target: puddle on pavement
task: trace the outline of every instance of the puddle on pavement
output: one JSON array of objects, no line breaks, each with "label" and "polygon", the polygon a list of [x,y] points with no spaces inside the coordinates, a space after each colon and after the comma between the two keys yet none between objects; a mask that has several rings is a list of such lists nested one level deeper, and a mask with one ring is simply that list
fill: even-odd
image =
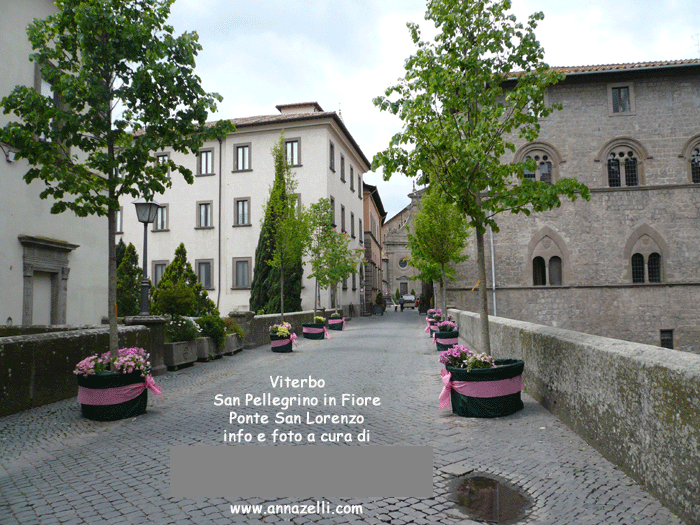
[{"label": "puddle on pavement", "polygon": [[492,478],[470,474],[468,477],[464,476],[457,477],[450,482],[450,494],[447,498],[457,504],[460,511],[472,519],[500,525],[513,525],[526,516],[526,512],[532,506],[532,502],[524,493],[509,485]]}]

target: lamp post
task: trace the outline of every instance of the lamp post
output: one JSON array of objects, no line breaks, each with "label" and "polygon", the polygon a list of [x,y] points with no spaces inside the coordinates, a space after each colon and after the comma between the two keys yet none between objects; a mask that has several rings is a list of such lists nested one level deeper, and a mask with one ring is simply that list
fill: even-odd
[{"label": "lamp post", "polygon": [[141,309],[140,316],[149,316],[149,299],[148,297],[150,285],[147,276],[147,229],[148,225],[154,222],[158,211],[162,206],[155,202],[140,198],[133,202],[135,206],[138,220],[144,224],[143,268],[141,286]]}]

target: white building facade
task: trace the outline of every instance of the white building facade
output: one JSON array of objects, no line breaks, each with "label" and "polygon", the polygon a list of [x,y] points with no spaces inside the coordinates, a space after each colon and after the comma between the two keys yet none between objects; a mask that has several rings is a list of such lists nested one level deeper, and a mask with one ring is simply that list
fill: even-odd
[{"label": "white building facade", "polygon": [[[50,209],[54,201],[40,199],[40,193],[46,186],[39,180],[28,184],[22,179],[30,167],[26,161],[15,159],[16,151],[7,144],[0,142],[0,259],[0,323],[8,325],[98,324],[107,312],[107,223],[105,218],[90,217],[80,218],[69,212],[52,215]],[[41,92],[51,89],[42,81],[40,71],[28,58],[32,50],[26,34],[26,27],[34,18],[45,18],[56,11],[53,1],[47,0],[13,2],[0,19],[0,98],[7,96],[18,85],[32,86]],[[0,128],[16,117],[0,113]]]},{"label": "white building facade", "polygon": [[[274,178],[274,164],[271,151],[283,131],[287,155],[295,175],[300,202],[306,207],[322,198],[329,198],[334,206],[335,223],[339,231],[345,231],[352,236],[351,248],[361,248],[361,223],[363,207],[362,179],[370,164],[336,112],[324,112],[316,102],[276,106],[280,114],[233,119],[237,130],[221,141],[212,141],[205,144],[197,156],[164,151],[154,152],[156,160],[161,156],[171,157],[175,162],[193,170],[195,182],[189,186],[177,172],[172,175],[172,187],[154,199],[164,206],[155,223],[148,228],[148,275],[156,284],[180,243],[184,243],[190,263],[222,315],[232,311],[248,311],[255,258],[264,210]],[[143,248],[143,226],[137,221],[134,207],[129,199],[124,199],[118,229],[125,243],[133,242],[141,256]],[[360,304],[358,278],[348,280],[355,285],[339,288],[338,305]],[[302,293],[302,309],[313,309],[313,281],[306,277],[311,270],[306,264]],[[333,307],[330,291],[321,291],[319,307]]]}]

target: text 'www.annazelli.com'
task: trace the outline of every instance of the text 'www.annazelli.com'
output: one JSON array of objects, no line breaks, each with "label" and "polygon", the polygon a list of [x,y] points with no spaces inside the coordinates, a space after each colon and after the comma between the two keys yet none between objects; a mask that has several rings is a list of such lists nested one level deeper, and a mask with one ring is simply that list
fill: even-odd
[{"label": "text 'www.annazelli.com'", "polygon": [[341,515],[346,514],[363,515],[363,505],[333,505],[327,501],[317,501],[312,504],[280,504],[258,505],[238,504],[240,505],[230,505],[231,514],[277,515],[282,515],[286,514],[295,515]]}]

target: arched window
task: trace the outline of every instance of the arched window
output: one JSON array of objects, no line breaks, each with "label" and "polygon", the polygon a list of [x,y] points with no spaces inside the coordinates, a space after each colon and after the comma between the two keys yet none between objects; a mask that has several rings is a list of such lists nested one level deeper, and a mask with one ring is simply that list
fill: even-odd
[{"label": "arched window", "polygon": [[648,279],[650,283],[657,283],[661,282],[661,255],[658,253],[653,253],[649,255],[648,262]]},{"label": "arched window", "polygon": [[524,163],[529,161],[531,167],[526,166],[523,171],[523,178],[535,181],[540,181],[550,185],[556,182],[558,178],[558,172],[559,166],[565,162],[556,149],[549,143],[542,141],[536,141],[524,145],[517,151],[513,159],[513,163]]},{"label": "arched window", "polygon": [[691,178],[693,183],[700,183],[700,147],[694,149],[691,158],[690,162],[691,168]]},{"label": "arched window", "polygon": [[605,163],[605,170],[607,177],[607,186],[612,187],[635,187],[645,184],[643,166],[646,159],[650,158],[644,146],[638,140],[623,137],[611,140],[601,148],[595,162]]},{"label": "arched window", "polygon": [[545,262],[544,258],[538,256],[533,259],[533,286],[544,286],[546,283],[546,271]]},{"label": "arched window", "polygon": [[632,279],[633,283],[645,283],[645,278],[644,257],[640,253],[636,253],[631,257],[632,271]]},{"label": "arched window", "polygon": [[[623,180],[625,186],[639,186],[639,165],[637,156],[632,150],[620,151],[616,150],[610,153],[607,166],[608,176],[608,182],[610,187],[621,187]],[[623,178],[621,172],[624,169],[624,176]]]},{"label": "arched window", "polygon": [[550,185],[552,184],[552,177],[553,165],[550,158],[546,153],[541,155],[537,154],[535,155],[527,155],[524,160],[533,159],[536,163],[537,167],[536,171],[531,171],[525,168],[524,177],[533,180],[538,180]]},{"label": "arched window", "polygon": [[555,286],[562,286],[562,262],[560,257],[555,256],[549,259],[549,284]]}]

